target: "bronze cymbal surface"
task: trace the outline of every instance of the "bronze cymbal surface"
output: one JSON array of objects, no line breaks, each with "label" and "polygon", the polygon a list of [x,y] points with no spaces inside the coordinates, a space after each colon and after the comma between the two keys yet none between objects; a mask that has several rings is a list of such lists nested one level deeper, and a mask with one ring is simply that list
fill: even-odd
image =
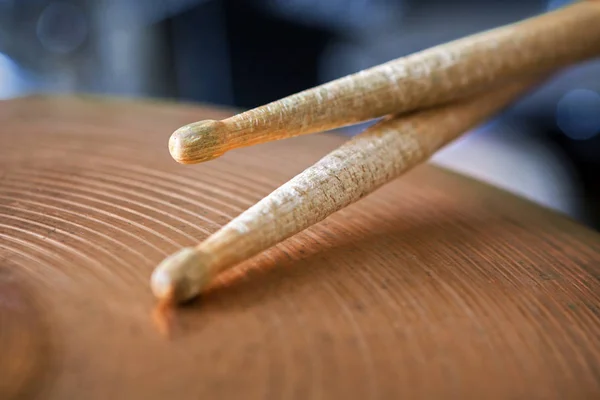
[{"label": "bronze cymbal surface", "polygon": [[423,165],[338,213],[224,274],[202,298],[176,310],[176,330],[171,338],[162,337],[150,318],[155,302],[149,287],[150,273],[164,257],[185,246],[194,245],[343,142],[344,138],[329,134],[310,135],[232,151],[213,161],[192,166],[176,164],[168,153],[167,142],[171,132],[190,121],[226,118],[231,112],[214,108],[156,102],[73,97],[36,96],[0,102],[0,398],[89,399],[235,398],[254,399],[466,399],[588,399],[600,397],[600,235],[564,217],[502,191],[431,165]]}]

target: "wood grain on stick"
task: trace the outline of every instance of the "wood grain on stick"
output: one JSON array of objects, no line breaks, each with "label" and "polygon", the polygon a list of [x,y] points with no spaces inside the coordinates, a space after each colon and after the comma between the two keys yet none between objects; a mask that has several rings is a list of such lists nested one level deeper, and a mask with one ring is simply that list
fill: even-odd
[{"label": "wood grain on stick", "polygon": [[179,129],[170,137],[169,146],[172,157],[179,162],[187,164],[202,162],[215,158],[232,149],[340,127],[390,114],[405,112],[436,105],[470,95],[500,81],[510,81],[516,77],[553,70],[600,54],[600,2],[585,1],[513,24],[444,44],[362,71],[239,114],[221,121],[210,120],[193,123]]},{"label": "wood grain on stick", "polygon": [[234,219],[198,246],[185,248],[164,260],[153,273],[151,281],[153,291],[157,297],[172,300],[167,294],[175,296],[175,301],[185,301],[199,294],[216,274],[245,260],[320,221],[336,211],[356,201],[430,157],[438,149],[499,111],[531,85],[533,81],[519,81],[487,94],[452,104],[404,116],[392,117],[380,122],[329,154]]}]

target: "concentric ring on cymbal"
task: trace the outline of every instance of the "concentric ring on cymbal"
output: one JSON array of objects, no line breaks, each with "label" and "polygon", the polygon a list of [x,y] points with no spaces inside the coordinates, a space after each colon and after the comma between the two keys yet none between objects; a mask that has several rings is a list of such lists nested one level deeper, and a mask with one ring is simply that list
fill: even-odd
[{"label": "concentric ring on cymbal", "polygon": [[[202,299],[178,311],[181,334],[167,341],[152,326],[151,312],[155,302],[148,285],[152,269],[168,254],[199,241],[344,141],[334,135],[313,135],[242,149],[205,164],[184,167],[171,160],[166,144],[171,131],[193,120],[223,118],[228,112],[191,106],[82,98],[33,97],[4,102],[0,110],[0,261],[19,277],[19,285],[0,280],[0,298],[31,305],[16,313],[0,300],[0,345],[31,368],[46,371],[49,377],[39,389],[44,399],[169,398],[321,399],[458,398],[586,399],[600,395],[600,235],[548,211],[495,189],[429,165],[422,166],[348,208],[225,274]],[[0,370],[12,376],[23,370],[1,361]],[[50,346],[46,354],[37,350],[42,344]]]}]

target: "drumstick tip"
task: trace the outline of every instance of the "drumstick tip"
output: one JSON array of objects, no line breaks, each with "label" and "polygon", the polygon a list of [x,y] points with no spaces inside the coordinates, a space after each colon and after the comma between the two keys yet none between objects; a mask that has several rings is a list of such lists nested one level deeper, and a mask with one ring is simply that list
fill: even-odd
[{"label": "drumstick tip", "polygon": [[222,148],[226,143],[224,135],[225,127],[221,121],[211,120],[205,120],[186,125],[176,130],[170,137],[168,147],[170,153],[174,160],[182,164],[195,164],[211,160],[220,156],[225,152]]},{"label": "drumstick tip", "polygon": [[152,274],[151,279],[151,289],[160,302],[172,304],[181,303],[189,300],[195,297],[201,292],[212,277],[210,266],[208,259],[194,247],[187,247],[180,250],[166,258],[158,265]]}]

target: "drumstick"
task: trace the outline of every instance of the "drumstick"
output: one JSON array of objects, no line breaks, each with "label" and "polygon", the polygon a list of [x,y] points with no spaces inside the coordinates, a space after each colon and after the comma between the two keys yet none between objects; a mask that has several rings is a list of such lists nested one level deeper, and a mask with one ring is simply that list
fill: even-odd
[{"label": "drumstick", "polygon": [[239,114],[221,121],[208,120],[190,124],[175,131],[169,141],[169,149],[173,158],[180,163],[191,164],[213,159],[232,149],[336,128],[394,113],[395,114],[433,106],[470,95],[500,81],[512,81],[518,76],[525,76],[553,70],[598,55],[600,51],[600,1],[583,1],[560,9],[513,24],[451,42],[362,71]]},{"label": "drumstick", "polygon": [[172,304],[183,302],[198,295],[217,274],[247,259],[322,220],[336,211],[356,201],[430,157],[438,149],[499,111],[533,84],[533,79],[505,85],[500,89],[470,99],[407,115],[387,118],[350,140],[286,183],[223,227],[199,245],[183,249],[165,259],[154,271],[151,278],[151,286],[154,293],[163,303]]}]

